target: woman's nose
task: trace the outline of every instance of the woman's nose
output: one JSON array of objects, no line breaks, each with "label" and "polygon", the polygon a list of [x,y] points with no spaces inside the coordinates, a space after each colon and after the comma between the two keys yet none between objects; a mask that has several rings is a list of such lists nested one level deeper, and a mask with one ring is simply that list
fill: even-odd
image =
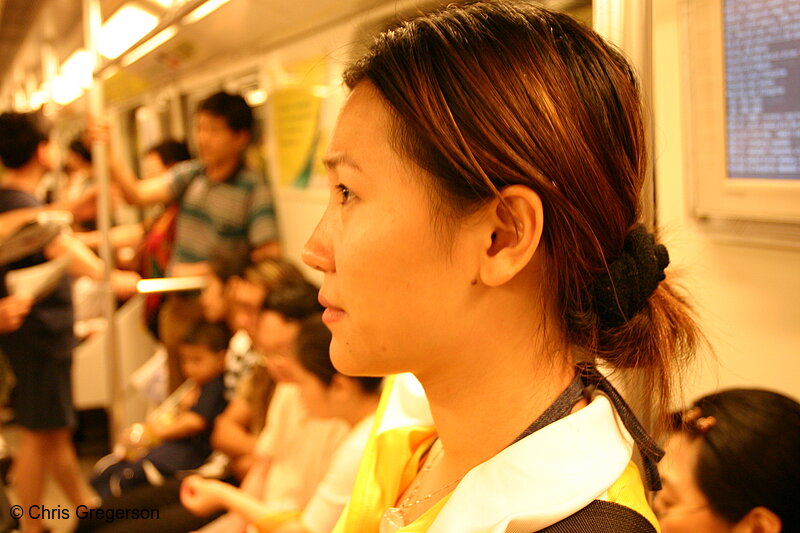
[{"label": "woman's nose", "polygon": [[302,259],[304,263],[310,267],[325,273],[331,273],[335,271],[335,266],[333,250],[331,242],[327,211],[316,227],[314,231],[304,247],[302,254]]}]

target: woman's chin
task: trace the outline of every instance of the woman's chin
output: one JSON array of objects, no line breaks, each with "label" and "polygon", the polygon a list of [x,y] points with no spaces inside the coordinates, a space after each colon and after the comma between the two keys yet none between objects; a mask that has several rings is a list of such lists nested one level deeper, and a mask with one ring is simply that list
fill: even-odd
[{"label": "woman's chin", "polygon": [[371,360],[367,355],[356,353],[346,344],[339,344],[334,336],[330,350],[331,360],[337,371],[345,375],[355,377],[363,377],[384,376],[392,373],[386,371],[375,360]]}]

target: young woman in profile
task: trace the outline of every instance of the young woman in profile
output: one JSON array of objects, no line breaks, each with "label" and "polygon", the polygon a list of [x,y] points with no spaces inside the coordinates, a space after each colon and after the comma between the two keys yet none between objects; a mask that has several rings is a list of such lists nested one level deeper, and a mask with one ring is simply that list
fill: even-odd
[{"label": "young woman in profile", "polygon": [[800,477],[800,403],[780,394],[758,389],[730,389],[706,396],[697,400],[692,408],[681,414],[666,444],[666,456],[659,466],[664,486],[655,499],[654,506],[663,533],[687,533],[701,531],[709,533],[784,533],[800,531],[800,509],[797,504],[797,484]]},{"label": "young woman in profile", "polygon": [[[658,480],[654,465],[661,453],[593,363],[599,359],[609,368],[638,371],[647,383],[655,417],[666,411],[674,367],[693,353],[697,334],[688,309],[665,276],[667,252],[640,223],[639,194],[648,164],[635,74],[620,53],[590,30],[568,17],[523,3],[495,2],[456,6],[416,19],[380,36],[367,54],[346,71],[345,82],[352,90],[338,120],[326,159],[331,191],[331,202],[303,252],[307,264],[325,273],[319,299],[326,308],[323,318],[332,332],[331,357],[338,370],[348,375],[375,376],[411,372],[423,386],[433,419],[427,424],[390,421],[385,413],[365,455],[351,501],[337,525],[336,532],[656,531],[656,520],[646,502],[644,483],[631,457],[635,441],[644,457],[645,477],[654,489]],[[388,396],[386,409],[404,405]]]}]

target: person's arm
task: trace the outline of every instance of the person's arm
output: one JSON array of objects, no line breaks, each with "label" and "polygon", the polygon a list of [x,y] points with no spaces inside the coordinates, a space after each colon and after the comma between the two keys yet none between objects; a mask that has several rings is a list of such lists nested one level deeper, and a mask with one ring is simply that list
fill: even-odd
[{"label": "person's arm", "polygon": [[112,152],[109,159],[109,170],[111,179],[117,184],[125,200],[133,205],[142,206],[169,202],[172,198],[169,179],[164,175],[147,179],[139,180],[127,166],[122,162],[121,158]]},{"label": "person's arm", "polygon": [[169,180],[165,175],[140,181],[123,161],[120,155],[111,144],[109,127],[100,120],[93,119],[88,127],[86,140],[88,144],[96,141],[105,144],[108,148],[109,174],[112,181],[117,184],[125,200],[131,204],[141,206],[168,202],[173,198]]},{"label": "person's arm", "polygon": [[19,328],[30,310],[32,303],[32,299],[13,295],[11,295],[0,299],[0,334],[8,333],[14,331]]},{"label": "person's arm", "polygon": [[172,420],[168,423],[154,421],[148,422],[147,427],[153,437],[161,441],[174,440],[195,435],[206,429],[208,422],[204,417],[193,411],[186,411],[179,414]]},{"label": "person's arm", "polygon": [[211,444],[214,449],[222,452],[232,458],[252,454],[256,441],[256,436],[249,432],[248,428],[252,420],[253,412],[247,401],[235,395],[224,411],[216,418],[211,438]]},{"label": "person's arm", "polygon": [[[137,246],[142,240],[144,236],[144,229],[142,223],[134,223],[111,227],[109,234],[109,239],[113,248],[119,248],[127,246]],[[73,235],[88,247],[94,249],[98,249],[101,238],[101,231],[89,231],[87,232],[77,232]]]},{"label": "person's arm", "polygon": [[[67,255],[71,256],[68,271],[72,276],[86,276],[96,280],[102,280],[104,271],[104,265],[101,259],[79,240],[72,235],[62,234],[52,240],[44,249],[46,259],[53,259]],[[136,293],[136,284],[141,277],[134,272],[117,270],[111,270],[111,284],[114,291],[120,297],[128,297]]]},{"label": "person's arm", "polygon": [[37,215],[45,208],[41,207],[27,207],[25,208],[13,209],[0,214],[0,241],[1,241],[13,234],[17,230],[36,219]]},{"label": "person's arm", "polygon": [[260,524],[267,520],[282,519],[282,521],[297,515],[298,511],[288,511],[276,513],[270,512],[260,500],[242,490],[220,481],[211,479],[204,479],[198,476],[188,476],[181,485],[181,501],[184,506],[193,513],[200,516],[204,516],[221,509],[226,509],[239,515],[252,524]]}]

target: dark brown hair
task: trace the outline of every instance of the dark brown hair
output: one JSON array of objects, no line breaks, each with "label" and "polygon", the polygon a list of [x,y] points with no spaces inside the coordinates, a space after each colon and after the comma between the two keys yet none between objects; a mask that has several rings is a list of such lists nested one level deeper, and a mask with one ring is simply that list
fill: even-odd
[{"label": "dark brown hair", "polygon": [[523,183],[543,199],[547,278],[568,340],[589,358],[600,357],[615,368],[643,370],[660,413],[666,413],[671,387],[671,367],[694,352],[697,334],[687,306],[667,281],[661,282],[642,310],[619,327],[602,327],[592,307],[590,285],[621,254],[625,237],[640,217],[639,194],[648,167],[636,76],[621,53],[584,25],[567,16],[527,4],[498,1],[453,6],[405,23],[379,36],[368,53],[345,72],[345,83],[351,88],[368,79],[394,111],[396,148],[431,174],[430,192],[438,223],[459,220],[492,199],[506,186]]},{"label": "dark brown hair", "polygon": [[697,483],[714,512],[732,524],[739,522],[753,508],[763,506],[777,514],[781,520],[783,532],[797,531],[800,526],[800,509],[797,504],[797,484],[800,477],[800,404],[792,399],[774,392],[755,389],[730,389],[706,396],[694,403],[704,417],[713,417],[715,423],[705,430],[697,432],[690,423],[684,429],[702,440],[699,452],[695,473]]},{"label": "dark brown hair", "polygon": [[201,321],[194,324],[182,340],[181,344],[193,346],[202,346],[207,348],[216,354],[223,353],[227,350],[230,340],[231,334],[226,325],[219,323],[210,323]]},{"label": "dark brown hair", "polygon": [[[304,319],[300,324],[300,331],[296,342],[298,362],[307,371],[312,374],[327,387],[331,385],[334,377],[339,373],[332,364],[330,357],[330,346],[332,338],[331,332],[323,322],[320,314],[315,314]],[[380,390],[383,378],[377,377],[353,377],[347,376],[347,379],[354,380],[365,394],[377,394]]]},{"label": "dark brown hair", "polygon": [[169,168],[178,163],[192,158],[185,143],[174,139],[166,139],[150,147],[144,154],[155,153],[165,167]]},{"label": "dark brown hair", "polygon": [[0,161],[8,169],[18,169],[26,165],[33,157],[40,144],[49,140],[51,126],[40,112],[21,113],[9,112],[0,115]]},{"label": "dark brown hair", "polygon": [[205,112],[224,119],[230,129],[236,132],[245,131],[252,132],[254,120],[252,110],[244,98],[240,95],[221,91],[211,95],[199,103],[197,110],[198,113]]}]

